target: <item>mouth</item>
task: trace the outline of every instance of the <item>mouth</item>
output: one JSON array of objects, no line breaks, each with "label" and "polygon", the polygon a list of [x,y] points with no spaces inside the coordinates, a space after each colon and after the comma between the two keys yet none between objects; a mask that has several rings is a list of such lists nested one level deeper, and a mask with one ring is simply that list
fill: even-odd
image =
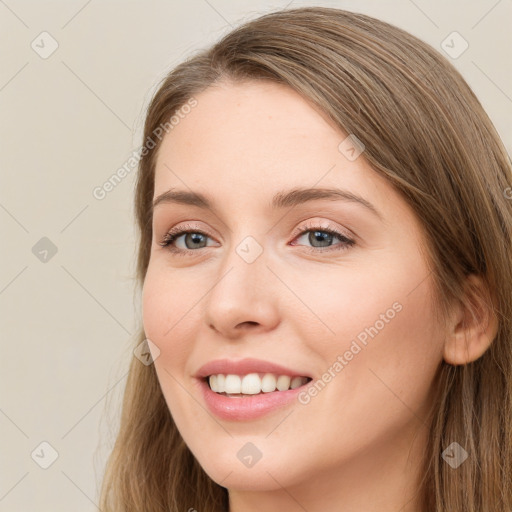
[{"label": "mouth", "polygon": [[299,394],[305,391],[304,388],[311,385],[313,378],[311,374],[306,373],[305,367],[286,367],[268,360],[247,358],[238,360],[228,359],[213,360],[200,367],[195,374],[205,404],[211,412],[221,419],[229,421],[246,421],[255,420],[273,412],[291,406],[297,402]]},{"label": "mouth", "polygon": [[210,390],[219,395],[231,398],[247,398],[251,396],[273,394],[296,389],[306,385],[313,379],[311,377],[270,373],[253,373],[243,375],[233,374],[214,374],[207,376],[202,379],[206,384]]}]

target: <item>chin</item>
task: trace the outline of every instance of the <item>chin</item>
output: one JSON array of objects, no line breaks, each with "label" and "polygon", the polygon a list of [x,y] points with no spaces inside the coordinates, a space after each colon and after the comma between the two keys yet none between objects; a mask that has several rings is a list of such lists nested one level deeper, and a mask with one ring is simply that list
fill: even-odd
[{"label": "chin", "polygon": [[[218,445],[219,451],[204,453],[195,456],[202,468],[211,479],[220,486],[231,489],[253,491],[265,491],[278,490],[284,487],[292,485],[300,478],[298,474],[303,472],[295,465],[293,473],[289,470],[293,465],[293,460],[287,461],[273,456],[275,449],[266,456],[262,453],[261,458],[257,459],[256,449],[250,445],[251,441],[243,441],[235,437],[230,440],[230,446],[224,448]],[[250,453],[254,454],[251,461]],[[304,473],[307,474],[307,467]],[[262,452],[266,450],[262,448]]]}]

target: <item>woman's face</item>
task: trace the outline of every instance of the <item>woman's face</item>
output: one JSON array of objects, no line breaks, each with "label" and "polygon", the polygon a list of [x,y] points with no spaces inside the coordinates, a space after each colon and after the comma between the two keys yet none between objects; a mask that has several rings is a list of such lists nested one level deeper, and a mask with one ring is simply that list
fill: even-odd
[{"label": "woman's face", "polygon": [[[236,85],[223,83],[196,96],[196,104],[164,138],[157,159],[154,198],[161,198],[154,208],[151,256],[143,291],[143,319],[146,336],[160,351],[154,365],[168,406],[183,439],[210,477],[228,489],[268,490],[302,485],[314,478],[344,475],[353,480],[367,478],[375,471],[402,474],[414,436],[427,434],[423,419],[430,402],[433,377],[442,358],[442,336],[434,322],[432,303],[432,278],[420,250],[422,231],[414,214],[386,180],[373,171],[346,134],[332,127],[319,112],[289,88],[277,84],[249,82]],[[311,381],[290,391],[260,391],[265,374],[284,375],[276,384],[285,388],[289,377],[309,377]],[[203,374],[231,374],[216,381],[234,394],[246,374],[256,374],[245,380],[246,396],[229,397],[208,389]],[[199,371],[208,362],[222,360],[235,363],[249,358],[259,360],[254,365],[220,366]],[[170,230],[187,229],[166,247],[159,244]],[[202,194],[210,204],[184,200],[192,194]],[[320,189],[339,189],[340,195],[312,193]],[[263,385],[273,385],[272,377],[266,376]]]}]

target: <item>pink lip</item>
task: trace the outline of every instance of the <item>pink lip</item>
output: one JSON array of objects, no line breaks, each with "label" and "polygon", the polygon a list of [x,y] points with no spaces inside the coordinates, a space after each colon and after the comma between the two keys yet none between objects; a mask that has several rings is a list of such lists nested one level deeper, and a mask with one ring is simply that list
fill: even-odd
[{"label": "pink lip", "polygon": [[313,380],[304,385],[297,388],[284,391],[278,391],[237,398],[231,398],[212,391],[205,379],[198,380],[206,404],[211,412],[221,419],[236,421],[252,420],[260,417],[277,409],[285,406],[296,400],[297,395],[313,382]]},{"label": "pink lip", "polygon": [[226,374],[245,375],[249,373],[271,373],[279,375],[310,377],[306,372],[299,371],[258,359],[247,358],[239,361],[231,361],[226,359],[212,361],[202,366],[196,374],[205,403],[212,413],[223,420],[241,421],[255,419],[293,402],[299,393],[305,389],[313,380],[297,388],[284,391],[278,391],[238,398],[231,398],[212,391],[206,381],[206,377],[215,374]]},{"label": "pink lip", "polygon": [[268,361],[260,360],[252,358],[247,358],[238,361],[234,361],[226,359],[214,360],[202,366],[197,372],[195,376],[200,379],[215,374],[226,374],[245,375],[249,373],[272,373],[278,375],[287,375],[291,377],[297,376],[310,377],[307,373],[281,366]]}]

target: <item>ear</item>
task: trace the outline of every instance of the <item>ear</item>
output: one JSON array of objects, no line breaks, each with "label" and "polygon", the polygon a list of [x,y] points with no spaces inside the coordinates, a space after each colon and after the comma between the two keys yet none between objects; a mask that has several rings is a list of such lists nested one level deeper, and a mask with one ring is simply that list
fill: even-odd
[{"label": "ear", "polygon": [[492,304],[490,295],[481,277],[472,274],[467,277],[466,287],[466,306],[460,302],[455,308],[448,327],[447,337],[445,341],[443,357],[446,362],[453,365],[461,365],[475,361],[484,354],[494,340],[498,330],[498,319]]}]

